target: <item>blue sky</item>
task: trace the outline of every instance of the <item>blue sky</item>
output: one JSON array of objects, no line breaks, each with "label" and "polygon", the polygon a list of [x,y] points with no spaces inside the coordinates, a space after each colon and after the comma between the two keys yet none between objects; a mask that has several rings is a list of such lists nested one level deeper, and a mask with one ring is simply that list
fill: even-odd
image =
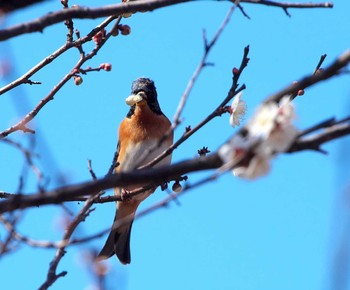
[{"label": "blue sky", "polygon": [[[332,289],[331,282],[334,255],[345,224],[346,214],[339,215],[342,190],[347,179],[348,161],[344,152],[350,138],[344,138],[343,143],[338,141],[325,145],[328,155],[306,152],[280,156],[275,160],[270,175],[252,182],[238,179],[229,174],[210,184],[189,192],[180,199],[181,206],[173,204],[135,222],[131,239],[132,264],[124,267],[114,258],[110,259],[111,272],[107,279],[108,289],[174,289],[301,290]],[[203,53],[202,29],[206,29],[208,38],[212,37],[231,5],[225,2],[196,2],[165,8],[149,13],[138,13],[122,22],[131,26],[132,34],[111,39],[87,66],[97,67],[107,61],[114,67],[111,72],[91,73],[83,77],[85,82],[78,87],[70,81],[39,114],[33,124],[41,141],[45,140],[45,146],[38,144],[35,150],[41,157],[36,161],[49,180],[49,189],[63,184],[60,175],[70,184],[91,179],[87,167],[87,159],[91,159],[96,175],[103,176],[109,166],[116,146],[118,125],[128,111],[125,100],[130,91],[131,82],[141,75],[155,80],[162,109],[171,120],[184,89]],[[327,53],[326,65],[349,47],[348,1],[335,1],[334,9],[290,10],[291,19],[280,9],[256,5],[242,4],[252,20],[247,19],[237,10],[209,57],[215,66],[206,68],[200,76],[191,94],[183,114],[183,123],[174,135],[179,138],[187,125],[195,126],[222,101],[230,86],[232,68],[240,64],[244,46],[250,44],[250,63],[239,81],[247,86],[244,96],[248,106],[247,120],[253,114],[256,107],[263,99],[290,83],[313,71],[321,54]],[[26,112],[41,100],[74,65],[79,57],[77,49],[70,51],[34,76],[31,80],[43,82],[40,86],[23,86],[0,97],[0,126],[5,129],[19,119],[17,108]],[[301,129],[333,116],[341,118],[348,114],[350,88],[348,75],[321,83],[306,90],[305,95],[296,99],[297,117],[296,124]],[[41,33],[23,35],[1,44],[1,58],[11,61],[14,69],[11,78],[21,75],[65,43],[66,29],[63,24],[57,24]],[[48,266],[54,254],[53,250],[31,248],[23,244],[18,251],[0,260],[4,289],[36,289],[45,279]],[[70,247],[60,264],[57,271],[68,270],[68,275],[55,283],[52,289],[93,289],[87,263],[82,257],[90,248],[101,249],[106,237],[89,244]],[[18,227],[19,232],[39,240],[59,240],[63,233],[59,225],[64,210],[51,206],[26,211]],[[214,120],[173,153],[173,162],[194,157],[198,149],[205,145],[214,152],[234,131],[228,124],[228,115]],[[23,160],[19,152],[1,143],[1,165],[0,190],[16,192]],[[76,237],[92,234],[111,225],[115,204],[96,205],[96,210],[77,230]],[[7,26],[38,17],[61,8],[58,0],[13,13],[6,21]],[[73,20],[83,36],[100,20]],[[159,191],[142,204],[141,210],[166,197],[166,193]],[[31,172],[25,192],[36,192],[36,177]],[[15,133],[12,138],[26,144],[27,140],[21,133]],[[191,174],[188,181],[193,182],[209,173]],[[95,1],[75,1],[78,5],[97,6]],[[76,213],[81,205],[73,203],[66,205]],[[85,52],[93,48],[91,43],[86,45]],[[99,1],[98,5],[111,3],[107,1]]]}]

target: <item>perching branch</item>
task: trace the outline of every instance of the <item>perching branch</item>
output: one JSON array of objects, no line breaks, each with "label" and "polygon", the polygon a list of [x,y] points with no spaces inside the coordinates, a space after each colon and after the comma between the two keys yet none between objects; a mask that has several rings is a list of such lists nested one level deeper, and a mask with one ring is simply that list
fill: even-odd
[{"label": "perching branch", "polygon": [[[172,165],[155,168],[149,168],[138,170],[128,173],[122,173],[110,175],[100,179],[79,184],[62,187],[48,192],[26,195],[12,195],[5,200],[0,202],[0,213],[2,213],[34,206],[49,204],[55,204],[75,200],[81,200],[80,197],[93,195],[100,191],[116,187],[126,187],[132,184],[146,184],[151,180],[156,184],[160,184],[166,181],[191,172],[202,171],[212,169],[216,169],[222,166],[223,162],[216,152],[210,155],[177,163]],[[290,148],[287,153],[295,152],[305,150],[317,150],[323,144],[330,141],[350,134],[350,126],[349,117],[338,122],[333,126],[325,128],[323,132],[313,135],[309,138],[302,137],[297,138]],[[123,199],[119,196],[114,197],[106,197],[105,202],[119,201]]]}]

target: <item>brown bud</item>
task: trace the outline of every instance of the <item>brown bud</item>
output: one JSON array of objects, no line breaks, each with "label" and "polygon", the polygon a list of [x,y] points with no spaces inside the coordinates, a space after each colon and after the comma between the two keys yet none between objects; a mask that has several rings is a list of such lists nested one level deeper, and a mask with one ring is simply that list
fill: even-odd
[{"label": "brown bud", "polygon": [[104,63],[100,65],[100,68],[106,71],[111,71],[112,67],[113,66],[109,63]]},{"label": "brown bud", "polygon": [[172,189],[173,191],[177,193],[181,192],[182,191],[182,187],[180,183],[177,181],[173,184]]},{"label": "brown bud", "polygon": [[298,90],[297,95],[300,96],[304,95],[304,93],[305,93],[303,89],[299,89],[301,90]]},{"label": "brown bud", "polygon": [[104,29],[102,29],[102,30],[98,32],[94,35],[92,39],[93,39],[93,40],[97,45],[101,43],[104,38],[106,34],[106,30]]},{"label": "brown bud", "polygon": [[77,84],[77,86],[82,84],[83,82],[83,81],[82,77],[78,75],[74,75],[74,82],[76,86]]},{"label": "brown bud", "polygon": [[118,27],[122,35],[129,35],[131,33],[131,29],[129,25],[119,25]]},{"label": "brown bud", "polygon": [[239,74],[239,70],[235,67],[232,69],[232,73],[235,75],[238,75]]}]

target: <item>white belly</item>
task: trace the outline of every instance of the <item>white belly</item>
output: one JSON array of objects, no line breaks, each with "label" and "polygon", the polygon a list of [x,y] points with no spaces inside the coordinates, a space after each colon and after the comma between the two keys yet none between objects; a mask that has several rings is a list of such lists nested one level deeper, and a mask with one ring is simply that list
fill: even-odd
[{"label": "white belly", "polygon": [[[132,148],[129,146],[126,152],[126,156],[124,160],[120,166],[121,166],[120,170],[124,172],[127,171],[131,171],[151,161],[167,149],[169,147],[164,142],[161,146],[154,149],[158,142],[154,140],[145,141],[141,143],[136,143]],[[171,163],[171,154],[163,159],[152,167],[158,167],[163,165],[167,165]],[[142,200],[147,197],[151,193],[155,190],[151,190],[137,196],[137,198]],[[132,190],[140,187],[143,185],[139,184],[136,186],[128,186],[125,190]],[[148,151],[153,148],[152,152]],[[149,181],[152,182],[152,180]]]}]

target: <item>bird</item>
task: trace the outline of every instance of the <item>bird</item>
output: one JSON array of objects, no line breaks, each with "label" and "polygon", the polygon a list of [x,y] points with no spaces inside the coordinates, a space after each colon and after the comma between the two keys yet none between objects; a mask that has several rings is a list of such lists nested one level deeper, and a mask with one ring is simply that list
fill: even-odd
[{"label": "bird", "polygon": [[[114,170],[115,173],[132,171],[141,166],[146,164],[163,152],[173,144],[173,130],[171,130],[171,123],[161,110],[158,102],[157,91],[154,83],[151,79],[142,77],[137,79],[132,83],[130,96],[126,98],[126,102],[130,107],[129,112],[121,123],[118,130],[117,161],[118,166]],[[131,230],[136,211],[140,203],[156,190],[156,186],[146,191],[130,198],[126,198],[121,201],[117,201],[117,207],[113,224],[111,230],[104,246],[97,257],[98,260],[107,259],[111,257],[115,254],[121,263],[125,265],[131,263],[130,244],[130,240]],[[124,193],[141,187],[141,184],[127,186],[126,188],[114,188],[114,194],[116,195]],[[170,164],[172,156],[170,154],[152,167],[156,167]]]}]

